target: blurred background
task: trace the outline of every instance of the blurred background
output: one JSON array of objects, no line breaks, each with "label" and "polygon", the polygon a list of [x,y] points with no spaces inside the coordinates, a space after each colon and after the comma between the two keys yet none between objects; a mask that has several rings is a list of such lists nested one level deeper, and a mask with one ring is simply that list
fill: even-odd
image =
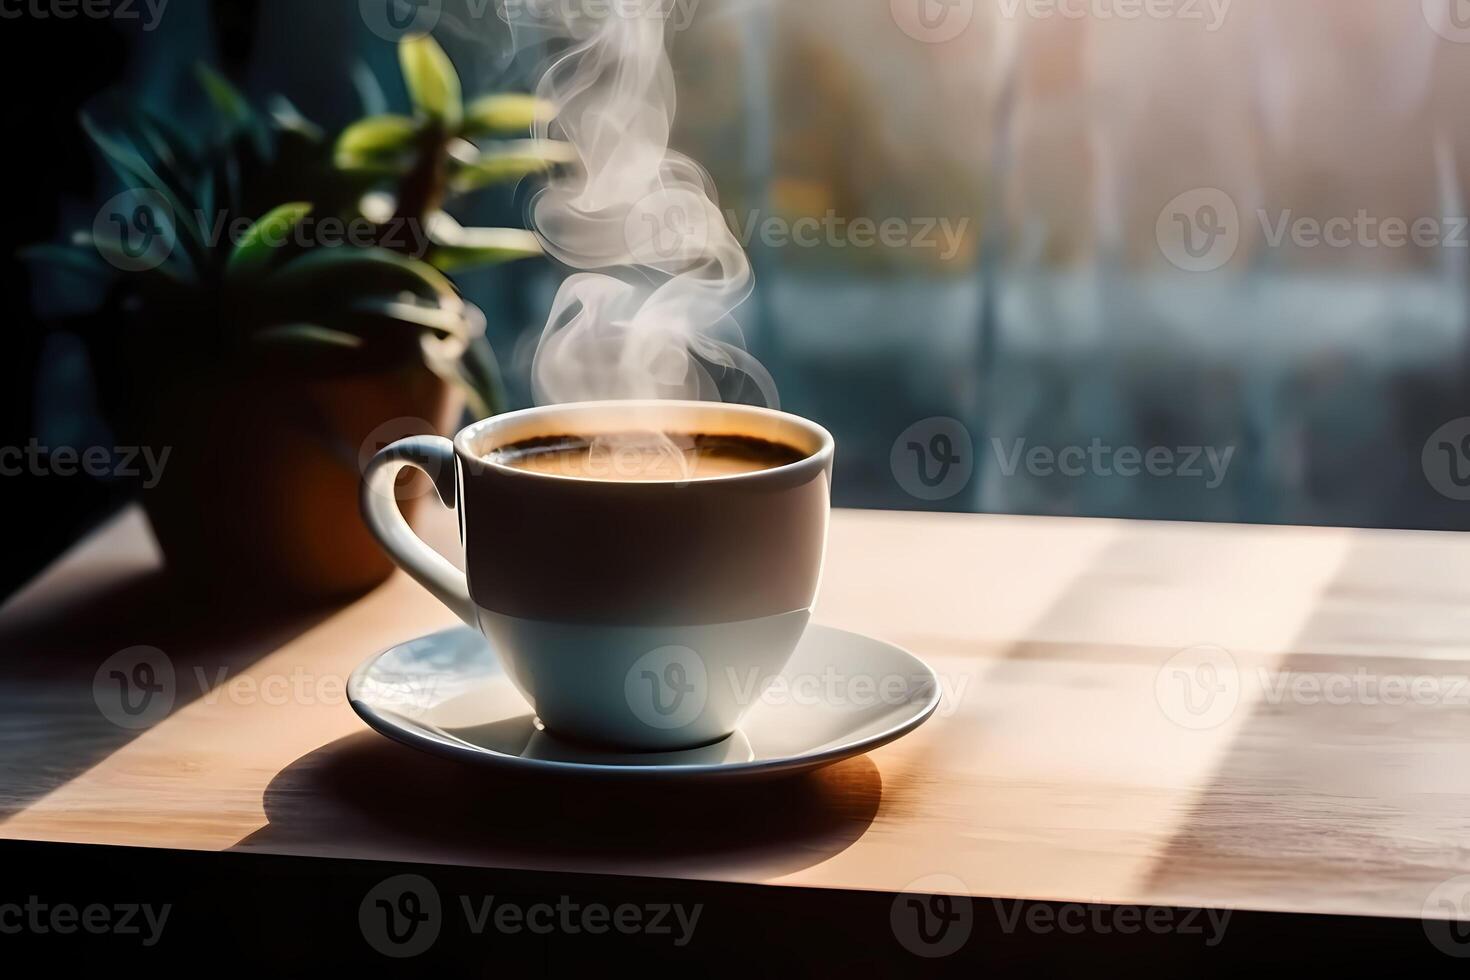
[{"label": "blurred background", "polygon": [[[1183,520],[1461,529],[1470,524],[1469,232],[1470,120],[1457,108],[1470,76],[1470,18],[1448,0],[686,0],[669,15],[680,99],[674,143],[710,169],[728,219],[754,261],[758,287],[741,314],[749,346],[775,377],[784,407],[828,425],[839,442],[835,500],[839,506]],[[2,447],[118,446],[95,394],[96,359],[63,324],[90,297],[65,271],[19,261],[15,250],[93,225],[99,203],[123,188],[99,163],[76,124],[77,112],[110,92],[176,120],[201,119],[207,108],[193,65],[205,60],[254,100],[284,93],[304,117],[333,133],[368,111],[407,111],[408,100],[384,17],[427,19],[471,91],[530,90],[538,60],[512,54],[502,21],[481,0],[249,0],[138,1],[65,18],[48,2],[8,12],[3,30],[27,52],[2,64],[13,99],[12,196],[0,257],[9,334]],[[67,478],[31,465],[0,480],[11,513],[34,529],[5,568],[3,595],[138,491],[127,479]],[[512,407],[529,403],[529,365],[559,273],[545,261],[525,261],[456,275],[456,284],[483,312]],[[456,217],[466,223],[523,226],[528,184],[480,195]]]}]

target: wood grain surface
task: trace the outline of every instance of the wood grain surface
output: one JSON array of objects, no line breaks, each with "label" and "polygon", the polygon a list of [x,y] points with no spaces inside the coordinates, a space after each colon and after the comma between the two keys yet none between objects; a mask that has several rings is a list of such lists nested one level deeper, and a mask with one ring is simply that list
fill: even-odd
[{"label": "wood grain surface", "polygon": [[[139,512],[125,511],[0,608],[0,838],[346,857],[856,889],[898,890],[934,874],[977,896],[1419,917],[1435,886],[1470,869],[1470,543],[1454,534],[856,512],[835,513],[817,621],[895,641],[926,659],[942,677],[946,698],[936,717],[908,738],[808,778],[752,788],[633,790],[507,779],[418,754],[365,730],[341,692],[350,670],[381,648],[452,624],[452,616],[402,575],[347,607],[285,614],[170,585]],[[158,649],[174,673],[172,710],[141,730],[110,722],[92,688],[107,658],[139,645]],[[425,529],[442,546],[454,538],[441,513]]]}]

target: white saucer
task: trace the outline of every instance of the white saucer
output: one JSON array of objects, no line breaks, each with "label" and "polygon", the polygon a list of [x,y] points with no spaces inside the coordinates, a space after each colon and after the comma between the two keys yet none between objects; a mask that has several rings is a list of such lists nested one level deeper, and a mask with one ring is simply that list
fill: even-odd
[{"label": "white saucer", "polygon": [[480,634],[461,626],[395,646],[363,663],[350,678],[346,689],[353,709],[375,730],[395,740],[430,753],[505,770],[602,778],[675,779],[760,778],[815,769],[876,748],[913,730],[930,717],[940,702],[940,685],[932,670],[914,655],[882,641],[827,627],[810,625],[784,671],[755,699],[736,734],[715,744],[687,751],[650,754],[620,754],[561,740],[543,728]]}]

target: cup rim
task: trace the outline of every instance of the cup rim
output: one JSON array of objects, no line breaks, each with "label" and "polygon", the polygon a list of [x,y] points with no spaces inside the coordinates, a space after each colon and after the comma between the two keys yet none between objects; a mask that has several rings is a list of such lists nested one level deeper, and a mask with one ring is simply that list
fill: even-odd
[{"label": "cup rim", "polygon": [[[780,479],[805,467],[827,467],[835,452],[835,439],[825,427],[807,418],[791,413],[759,406],[708,401],[640,399],[636,400],[596,400],[542,405],[501,414],[470,424],[454,436],[453,445],[462,465],[519,479],[555,481],[593,486],[605,486],[611,483],[628,488],[645,487],[653,489]],[[570,409],[595,410],[600,408],[691,409],[718,409],[785,420],[816,438],[817,449],[797,461],[751,472],[685,479],[620,482],[588,477],[523,470],[484,457],[471,451],[470,443],[492,429],[526,418]]]}]

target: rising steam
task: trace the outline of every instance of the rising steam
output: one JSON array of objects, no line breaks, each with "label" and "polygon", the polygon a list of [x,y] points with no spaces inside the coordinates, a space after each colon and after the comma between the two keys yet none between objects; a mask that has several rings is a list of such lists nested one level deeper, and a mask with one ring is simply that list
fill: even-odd
[{"label": "rising steam", "polygon": [[556,56],[540,80],[536,94],[556,107],[555,117],[538,123],[536,137],[566,139],[578,163],[555,175],[531,202],[531,225],[549,255],[573,270],[555,297],[533,365],[533,389],[538,403],[557,403],[601,399],[721,399],[720,379],[742,378],[769,407],[778,401],[772,377],[744,350],[742,334],[732,314],[753,288],[750,263],[717,206],[711,178],[698,163],[668,147],[675,108],[674,76],[666,45],[671,16],[686,6],[682,0],[635,0],[618,3],[559,0],[554,3],[514,2],[502,7],[519,46],[527,40],[550,41]]}]

